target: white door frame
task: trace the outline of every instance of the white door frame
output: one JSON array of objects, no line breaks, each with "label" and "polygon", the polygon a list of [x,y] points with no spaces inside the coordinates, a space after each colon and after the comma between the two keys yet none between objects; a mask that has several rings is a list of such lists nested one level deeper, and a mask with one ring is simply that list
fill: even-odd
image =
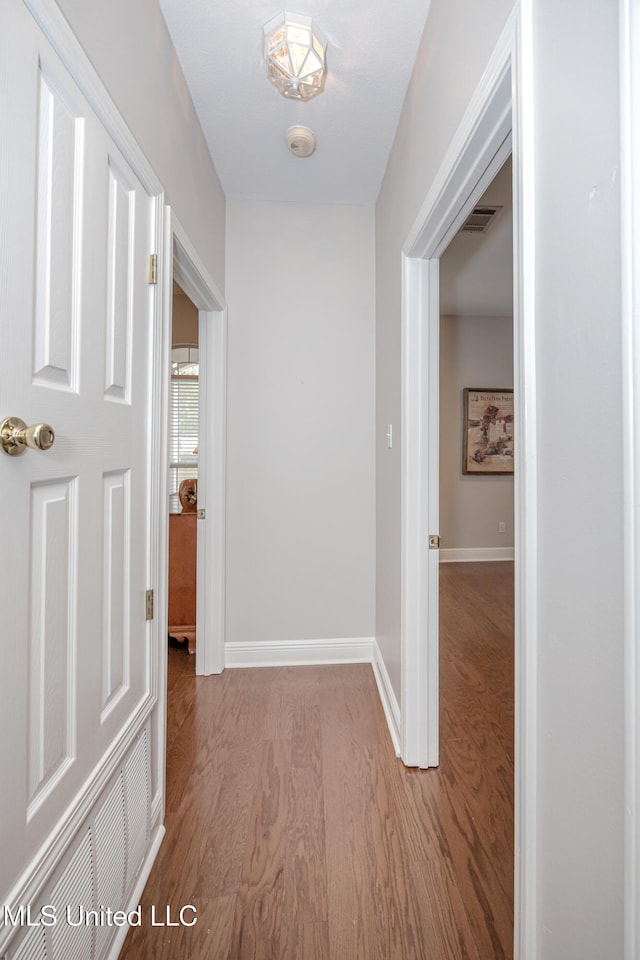
[{"label": "white door frame", "polygon": [[[177,282],[199,311],[199,421],[198,508],[205,511],[206,517],[198,520],[196,605],[197,642],[196,647],[196,672],[199,676],[221,673],[225,665],[225,531],[226,505],[226,408],[227,322],[224,298],[174,214],[169,209],[166,214],[164,292],[167,335],[167,388],[170,368],[168,363],[173,281]],[[166,619],[168,596],[164,596],[161,613]]]},{"label": "white door frame", "polygon": [[640,60],[640,9],[634,0],[620,0],[621,102],[621,167],[623,387],[625,550],[625,907],[625,960],[640,960],[640,829],[637,822],[640,809],[640,418],[637,411],[640,398],[640,261]]},{"label": "white door frame", "polygon": [[536,954],[536,736],[537,722],[536,621],[537,599],[536,564],[536,381],[534,283],[533,79],[531,45],[531,0],[520,0],[513,12],[403,248],[402,367],[402,480],[402,758],[406,764],[427,767],[438,763],[438,551],[428,550],[428,535],[438,532],[439,401],[439,306],[438,283],[439,258],[511,152],[513,156],[514,229],[514,381],[516,446],[515,457],[515,673],[516,695],[515,746],[516,771],[515,834],[515,957],[519,960],[533,960]]}]

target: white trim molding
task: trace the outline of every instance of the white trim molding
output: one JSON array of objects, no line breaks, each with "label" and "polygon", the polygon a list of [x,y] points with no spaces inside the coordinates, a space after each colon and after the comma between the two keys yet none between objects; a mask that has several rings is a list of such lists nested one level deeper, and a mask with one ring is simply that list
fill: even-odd
[{"label": "white trim molding", "polygon": [[[432,285],[436,287],[435,297],[437,302],[438,264],[416,257],[403,256],[402,335],[402,415],[401,448],[402,497],[401,610],[402,685],[401,700],[401,757],[406,765],[424,767],[438,765],[439,685],[437,624],[438,608],[437,553],[425,549],[430,533],[437,530],[438,472],[429,472],[429,457],[438,441],[437,409],[438,396],[428,377],[437,374],[438,355],[433,340],[434,324],[430,329],[425,319],[430,315],[433,297]],[[439,332],[439,323],[436,328],[436,344]]]},{"label": "white trim molding", "polygon": [[514,557],[514,547],[503,547],[493,548],[487,547],[485,548],[441,548],[439,552],[440,554],[440,563],[459,562],[513,561]]},{"label": "white trim molding", "polygon": [[390,680],[378,643],[374,640],[372,665],[382,705],[396,756],[400,757],[401,749],[401,710]]},{"label": "white trim molding", "polygon": [[536,194],[534,125],[533,0],[519,0],[512,58],[513,80],[513,129],[514,323],[515,422],[519,440],[515,453],[514,501],[515,693],[515,761],[514,846],[515,868],[514,910],[514,955],[517,960],[534,960],[538,955],[538,830],[538,587],[537,385],[536,286],[536,245],[535,222]]},{"label": "white trim molding", "polygon": [[283,666],[318,665],[349,663],[373,663],[374,637],[361,638],[294,640],[271,642],[252,641],[248,642],[229,642],[225,644],[225,667],[230,668]]},{"label": "white trim molding", "polygon": [[624,960],[640,960],[640,762],[640,423],[639,409],[640,391],[640,250],[640,9],[636,0],[620,0],[621,200],[622,240],[621,247],[622,285],[623,387],[625,554],[625,816]]}]

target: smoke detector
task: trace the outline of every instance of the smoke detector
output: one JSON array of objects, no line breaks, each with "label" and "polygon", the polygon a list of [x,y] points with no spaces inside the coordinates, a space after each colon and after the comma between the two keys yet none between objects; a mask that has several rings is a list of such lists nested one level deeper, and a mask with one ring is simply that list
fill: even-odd
[{"label": "smoke detector", "polygon": [[293,155],[297,157],[304,158],[311,156],[316,148],[316,139],[314,134],[309,128],[302,126],[293,126],[288,129],[286,135],[286,141],[288,148]]}]

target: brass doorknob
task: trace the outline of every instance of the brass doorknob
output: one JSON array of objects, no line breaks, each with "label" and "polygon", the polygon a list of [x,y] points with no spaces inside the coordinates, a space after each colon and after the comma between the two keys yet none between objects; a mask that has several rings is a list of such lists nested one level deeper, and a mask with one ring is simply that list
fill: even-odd
[{"label": "brass doorknob", "polygon": [[0,424],[0,444],[4,452],[11,456],[21,455],[27,447],[36,450],[46,451],[53,445],[55,438],[54,430],[47,423],[41,423],[28,426],[22,419],[15,417],[10,417],[3,420]]}]

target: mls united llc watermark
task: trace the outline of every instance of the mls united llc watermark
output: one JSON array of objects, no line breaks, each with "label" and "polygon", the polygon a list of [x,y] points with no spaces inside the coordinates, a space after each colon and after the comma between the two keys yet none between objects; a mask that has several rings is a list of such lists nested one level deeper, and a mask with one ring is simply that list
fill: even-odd
[{"label": "mls united llc watermark", "polygon": [[34,911],[28,903],[12,908],[5,904],[2,913],[4,925],[12,927],[53,927],[59,924],[65,924],[72,927],[82,927],[87,926],[106,927],[141,926],[146,923],[153,927],[191,927],[197,923],[197,908],[189,903],[173,909],[169,904],[163,907],[152,905],[144,909],[141,905],[130,911],[116,910],[102,905],[96,909],[89,909],[82,905],[68,905],[60,907],[53,904],[44,904]]}]

